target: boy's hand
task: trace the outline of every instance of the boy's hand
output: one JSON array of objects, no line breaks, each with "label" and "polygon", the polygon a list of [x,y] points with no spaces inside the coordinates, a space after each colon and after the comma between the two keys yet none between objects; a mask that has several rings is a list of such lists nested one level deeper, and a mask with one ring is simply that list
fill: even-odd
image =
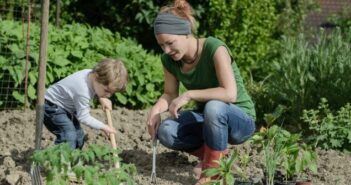
[{"label": "boy's hand", "polygon": [[103,110],[110,110],[111,112],[112,108],[112,104],[111,100],[107,98],[101,98],[103,97],[99,98],[99,101],[101,105]]},{"label": "boy's hand", "polygon": [[102,128],[100,129],[106,133],[106,135],[112,134],[116,134],[116,132],[115,128],[111,127],[107,125],[106,125]]}]

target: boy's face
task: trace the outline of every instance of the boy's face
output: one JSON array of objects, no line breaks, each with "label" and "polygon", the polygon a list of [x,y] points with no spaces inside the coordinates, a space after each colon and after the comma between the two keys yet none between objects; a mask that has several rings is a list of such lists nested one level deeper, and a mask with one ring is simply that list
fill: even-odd
[{"label": "boy's face", "polygon": [[117,90],[117,88],[110,83],[109,85],[104,85],[98,82],[96,82],[94,86],[94,88],[96,95],[100,98],[110,98]]}]

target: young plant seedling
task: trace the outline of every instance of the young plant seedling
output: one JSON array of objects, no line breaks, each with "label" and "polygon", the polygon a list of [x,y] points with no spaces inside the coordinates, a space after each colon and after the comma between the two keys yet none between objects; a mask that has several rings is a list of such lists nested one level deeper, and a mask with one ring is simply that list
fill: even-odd
[{"label": "young plant seedling", "polygon": [[115,168],[114,164],[120,160],[120,158],[116,157],[119,151],[107,146],[92,144],[85,150],[74,150],[66,143],[57,145],[41,150],[36,150],[32,156],[32,159],[35,164],[43,167],[46,174],[46,181],[48,185],[61,185],[70,183],[70,178],[69,174],[72,173],[76,176],[77,181],[89,185],[104,184],[108,185],[125,183],[129,185],[134,184],[132,176],[136,173],[136,167],[132,164],[121,164],[120,168]]}]

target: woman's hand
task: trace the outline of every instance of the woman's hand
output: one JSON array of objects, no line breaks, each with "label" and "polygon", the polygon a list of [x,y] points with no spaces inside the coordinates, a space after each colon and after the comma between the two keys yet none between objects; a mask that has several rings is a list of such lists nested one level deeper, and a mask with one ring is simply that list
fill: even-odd
[{"label": "woman's hand", "polygon": [[101,105],[103,110],[105,111],[107,110],[112,111],[112,103],[110,99],[106,98],[99,98],[99,101]]},{"label": "woman's hand", "polygon": [[159,126],[161,122],[161,118],[160,113],[159,113],[156,111],[152,109],[148,116],[146,124],[147,124],[148,128],[148,132],[152,138],[153,140],[156,136],[157,132]]},{"label": "woman's hand", "polygon": [[178,112],[182,106],[183,106],[189,102],[191,100],[187,93],[184,93],[184,94],[172,100],[172,101],[169,107],[169,111],[170,115],[174,118],[178,118]]}]

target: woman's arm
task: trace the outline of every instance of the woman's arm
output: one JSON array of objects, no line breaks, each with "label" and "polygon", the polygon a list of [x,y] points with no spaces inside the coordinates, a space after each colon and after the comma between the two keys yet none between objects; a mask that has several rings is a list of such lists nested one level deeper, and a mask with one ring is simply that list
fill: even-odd
[{"label": "woman's arm", "polygon": [[170,73],[167,69],[164,69],[164,91],[163,95],[159,98],[156,104],[154,105],[152,109],[157,112],[160,113],[167,111],[170,104],[172,100],[179,96],[179,84],[178,80],[174,77],[174,75]]},{"label": "woman's arm", "polygon": [[212,100],[220,100],[226,102],[235,102],[237,95],[237,90],[235,77],[232,69],[231,62],[232,64],[231,58],[227,50],[223,45],[217,49],[213,58],[216,72],[216,75],[219,82],[219,87],[206,89],[202,90],[191,90],[186,92],[183,96],[188,96],[192,100],[198,101],[200,102]]},{"label": "woman's arm", "polygon": [[178,94],[179,83],[178,81],[168,70],[164,69],[164,79],[165,77],[164,84],[164,92],[163,94],[152,108],[149,114],[147,119],[148,131],[151,136],[154,137],[160,123],[161,119],[160,114],[163,112],[167,111],[169,106],[173,99],[177,97],[179,93]]},{"label": "woman's arm", "polygon": [[211,88],[199,90],[190,90],[186,92],[172,101],[169,107],[169,111],[172,116],[177,117],[177,113],[180,108],[186,104],[191,100],[194,100],[199,102],[203,102],[211,100],[219,100],[225,102],[236,102],[237,91],[235,78],[234,73],[232,69],[231,62],[231,58],[227,50],[223,45],[217,49],[213,58],[216,72],[216,75],[219,82],[219,86],[215,88]]}]

